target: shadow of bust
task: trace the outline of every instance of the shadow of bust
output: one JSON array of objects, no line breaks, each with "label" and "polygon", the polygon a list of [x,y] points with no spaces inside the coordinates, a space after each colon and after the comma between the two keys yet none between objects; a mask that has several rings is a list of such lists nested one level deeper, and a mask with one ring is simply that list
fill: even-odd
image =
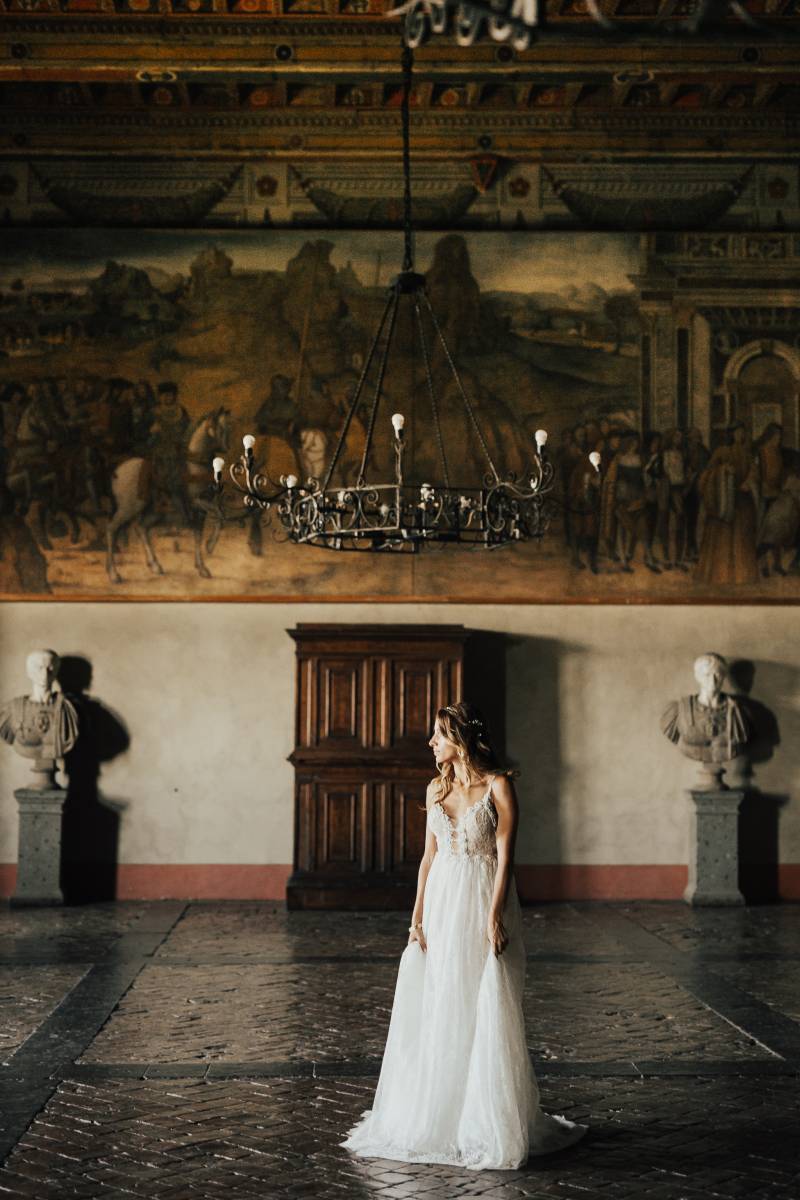
[{"label": "shadow of bust", "polygon": [[781,740],[778,722],[774,712],[750,695],[755,682],[756,666],[752,661],[742,659],[729,663],[729,677],[747,714],[751,728],[751,738],[744,753],[735,761],[735,786],[739,786],[746,792],[739,810],[739,887],[748,903],[767,903],[779,900],[779,811],[788,801],[788,795],[765,793],[756,785],[754,768],[770,761]]},{"label": "shadow of bust", "polygon": [[66,904],[115,899],[120,815],[128,805],[104,796],[99,786],[102,767],[126,751],[131,743],[128,731],[120,716],[89,693],[92,681],[92,664],[87,658],[76,655],[62,657],[59,672],[59,684],[79,712],[79,736],[74,748],[65,758],[65,772],[68,781],[62,829],[61,870],[62,887]]}]

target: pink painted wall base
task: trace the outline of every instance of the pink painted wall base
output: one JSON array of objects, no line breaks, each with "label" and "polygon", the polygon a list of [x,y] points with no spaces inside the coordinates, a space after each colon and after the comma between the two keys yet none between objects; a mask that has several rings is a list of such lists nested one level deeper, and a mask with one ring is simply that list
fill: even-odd
[{"label": "pink painted wall base", "polygon": [[[286,885],[292,869],[289,864],[121,864],[117,869],[116,899],[121,900],[195,899],[284,901]],[[681,900],[687,881],[687,868],[683,865],[610,865],[568,864],[554,865],[520,864],[515,868],[518,890],[522,902],[585,900],[611,901],[638,900]],[[778,865],[778,890],[781,900],[800,901],[800,863]],[[10,898],[16,884],[16,864],[0,864],[0,898]]]}]

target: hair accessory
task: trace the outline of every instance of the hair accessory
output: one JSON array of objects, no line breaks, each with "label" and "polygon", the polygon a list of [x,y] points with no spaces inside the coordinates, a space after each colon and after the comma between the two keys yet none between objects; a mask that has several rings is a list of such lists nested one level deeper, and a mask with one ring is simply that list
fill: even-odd
[{"label": "hair accessory", "polygon": [[471,719],[466,723],[473,726],[482,726],[483,722],[479,719]]}]

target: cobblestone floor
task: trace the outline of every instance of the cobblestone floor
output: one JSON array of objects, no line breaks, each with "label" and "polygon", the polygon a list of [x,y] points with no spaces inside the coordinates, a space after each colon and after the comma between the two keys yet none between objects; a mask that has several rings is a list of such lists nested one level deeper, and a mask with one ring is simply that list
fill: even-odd
[{"label": "cobblestone floor", "polygon": [[290,914],[269,903],[185,904],[167,902],[40,911],[0,911],[0,1143],[0,1195],[56,1200],[67,1197],[240,1198],[439,1198],[608,1200],[797,1200],[800,1196],[800,906],[706,912],[678,904],[550,905],[523,911],[528,959],[525,1005],[528,1039],[546,1108],[590,1123],[590,1135],[578,1148],[513,1172],[473,1172],[350,1157],[337,1143],[372,1098],[389,1018],[399,954],[405,943],[406,914]]},{"label": "cobblestone floor", "polygon": [[7,1064],[14,1053],[44,1021],[84,975],[85,968],[73,965],[36,965],[0,965],[0,1054],[2,1063]]}]

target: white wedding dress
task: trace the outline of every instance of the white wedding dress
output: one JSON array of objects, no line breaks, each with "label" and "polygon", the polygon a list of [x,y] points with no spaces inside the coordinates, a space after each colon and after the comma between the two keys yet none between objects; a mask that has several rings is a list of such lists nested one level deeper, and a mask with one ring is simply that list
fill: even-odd
[{"label": "white wedding dress", "polygon": [[491,951],[486,932],[497,861],[495,830],[497,819],[490,789],[454,823],[439,802],[430,806],[427,822],[438,843],[424,893],[423,929],[427,952],[414,940],[402,952],[385,1051],[372,1109],[365,1111],[342,1145],[357,1155],[412,1162],[449,1164],[473,1169],[514,1169],[524,1164],[528,1156],[549,1153],[577,1142],[587,1127],[541,1112],[538,1089],[527,1049],[522,1004],[525,963],[520,907],[515,885],[511,880],[503,920],[510,942],[499,958]]}]

